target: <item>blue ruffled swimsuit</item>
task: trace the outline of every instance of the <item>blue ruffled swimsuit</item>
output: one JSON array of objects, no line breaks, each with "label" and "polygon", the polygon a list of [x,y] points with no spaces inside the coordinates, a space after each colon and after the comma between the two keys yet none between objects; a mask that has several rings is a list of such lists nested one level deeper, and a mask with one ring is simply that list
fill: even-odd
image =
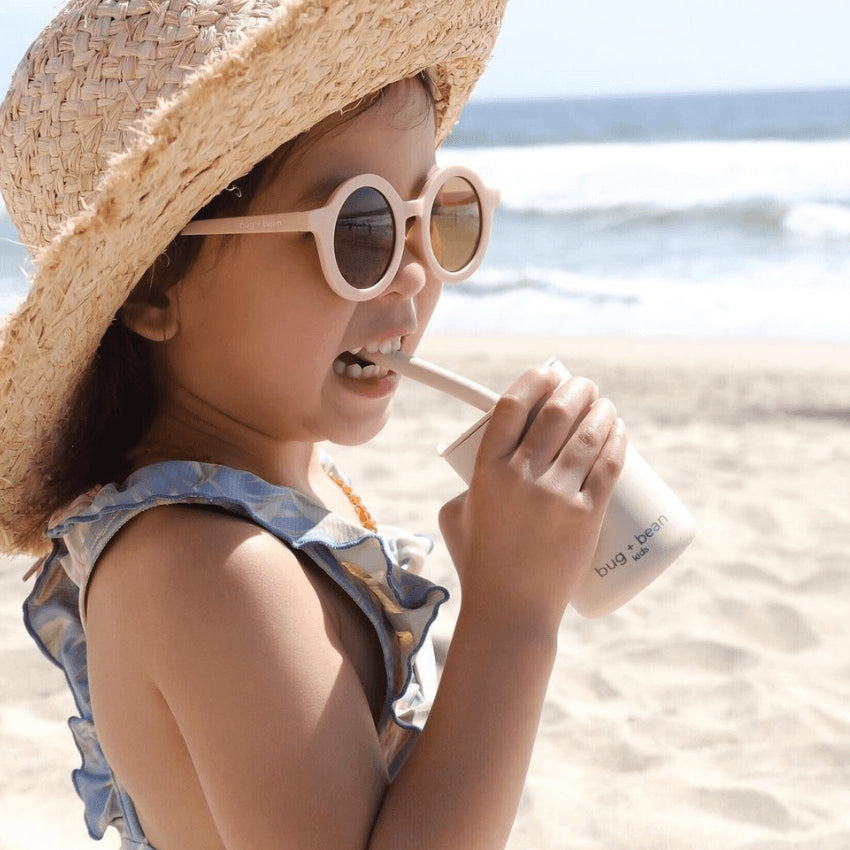
[{"label": "blue ruffled swimsuit", "polygon": [[391,776],[399,769],[427,716],[436,686],[436,670],[428,631],[449,592],[416,574],[432,544],[428,539],[383,526],[374,534],[336,515],[294,490],[273,486],[250,473],[221,466],[185,461],[170,461],[142,468],[121,485],[108,485],[81,496],[51,519],[52,552],[43,562],[36,585],[23,606],[26,626],[46,656],[64,670],[79,712],[69,723],[82,757],[82,766],[71,775],[85,807],[85,820],[91,837],[101,839],[109,825],[119,830],[123,849],[151,848],[140,825],[131,799],[114,775],[99,744],[90,701],[83,608],[86,588],[98,559],[110,540],[126,523],[145,510],[162,505],[185,504],[214,506],[258,524],[295,550],[303,552],[350,596],[374,625],[383,653],[387,685],[378,731]]}]

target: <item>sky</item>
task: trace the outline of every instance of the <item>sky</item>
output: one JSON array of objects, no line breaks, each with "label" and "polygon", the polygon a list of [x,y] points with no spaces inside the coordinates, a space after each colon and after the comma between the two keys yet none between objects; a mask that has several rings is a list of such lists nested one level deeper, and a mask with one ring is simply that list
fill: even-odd
[{"label": "sky", "polygon": [[850,85],[850,52],[847,47],[850,30],[850,0],[615,0],[594,0],[590,3],[571,0],[511,0],[490,66],[475,92],[478,98],[591,95],[775,89]]},{"label": "sky", "polygon": [[[479,99],[741,90],[850,86],[850,51],[846,48],[850,26],[850,0],[600,0],[590,3],[573,0],[511,0],[494,56],[474,96]],[[0,79],[7,81],[27,46],[62,3],[57,0],[4,0],[0,15]]]}]

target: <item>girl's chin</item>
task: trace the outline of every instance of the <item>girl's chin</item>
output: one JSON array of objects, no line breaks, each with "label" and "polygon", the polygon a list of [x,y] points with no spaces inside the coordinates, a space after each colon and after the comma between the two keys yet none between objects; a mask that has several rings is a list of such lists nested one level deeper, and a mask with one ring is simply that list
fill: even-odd
[{"label": "girl's chin", "polygon": [[341,432],[336,434],[329,434],[325,437],[329,442],[339,446],[355,447],[367,443],[379,434],[383,429],[387,423],[388,415],[378,419],[374,420],[368,424],[364,423],[358,426],[351,426],[341,430]]},{"label": "girl's chin", "polygon": [[365,379],[333,374],[334,400],[332,405],[335,410],[335,424],[331,427],[332,433],[325,433],[324,438],[337,445],[354,446],[367,442],[379,433],[386,424],[390,414],[391,403],[400,380],[398,374],[390,373],[385,376]]}]

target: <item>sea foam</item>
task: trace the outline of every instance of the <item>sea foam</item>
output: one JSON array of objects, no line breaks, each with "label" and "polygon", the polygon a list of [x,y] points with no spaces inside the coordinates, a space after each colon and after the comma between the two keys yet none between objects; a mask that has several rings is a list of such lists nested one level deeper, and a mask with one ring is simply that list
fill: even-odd
[{"label": "sea foam", "polygon": [[850,140],[823,141],[705,141],[639,144],[633,143],[539,145],[523,147],[448,149],[442,159],[470,166],[501,191],[503,208],[520,213],[577,214],[632,208],[652,213],[700,208],[739,207],[743,203],[756,201],[790,205],[815,199],[850,206]]}]

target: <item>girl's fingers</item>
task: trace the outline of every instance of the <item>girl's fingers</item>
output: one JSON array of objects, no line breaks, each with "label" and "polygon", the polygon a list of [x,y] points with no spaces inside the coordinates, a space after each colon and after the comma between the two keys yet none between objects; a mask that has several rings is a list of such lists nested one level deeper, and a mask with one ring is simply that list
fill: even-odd
[{"label": "girl's fingers", "polygon": [[623,466],[628,441],[623,421],[618,416],[610,427],[607,438],[592,465],[582,485],[582,491],[592,504],[606,506]]},{"label": "girl's fingers", "polygon": [[617,417],[616,410],[610,400],[602,398],[595,401],[585,415],[576,425],[565,445],[561,450],[554,467],[568,489],[575,492],[581,490],[608,439]]},{"label": "girl's fingers", "polygon": [[505,458],[514,452],[522,439],[530,416],[536,405],[544,401],[558,385],[559,379],[553,372],[534,369],[526,372],[516,381],[511,386],[497,402],[490,422],[486,428],[478,454],[479,461],[485,461],[492,458]]},{"label": "girl's fingers", "polygon": [[507,460],[530,479],[547,478],[562,492],[582,493],[594,503],[607,500],[622,466],[626,440],[624,429],[611,402],[607,399],[599,399],[596,385],[585,378],[571,378],[558,388],[559,377],[550,371],[530,370],[520,377],[499,400],[483,437],[476,463],[481,464]]},{"label": "girl's fingers", "polygon": [[555,391],[541,406],[517,450],[518,455],[523,455],[534,477],[544,473],[553,463],[577,426],[598,398],[598,389],[592,381],[584,378],[571,378]]}]

